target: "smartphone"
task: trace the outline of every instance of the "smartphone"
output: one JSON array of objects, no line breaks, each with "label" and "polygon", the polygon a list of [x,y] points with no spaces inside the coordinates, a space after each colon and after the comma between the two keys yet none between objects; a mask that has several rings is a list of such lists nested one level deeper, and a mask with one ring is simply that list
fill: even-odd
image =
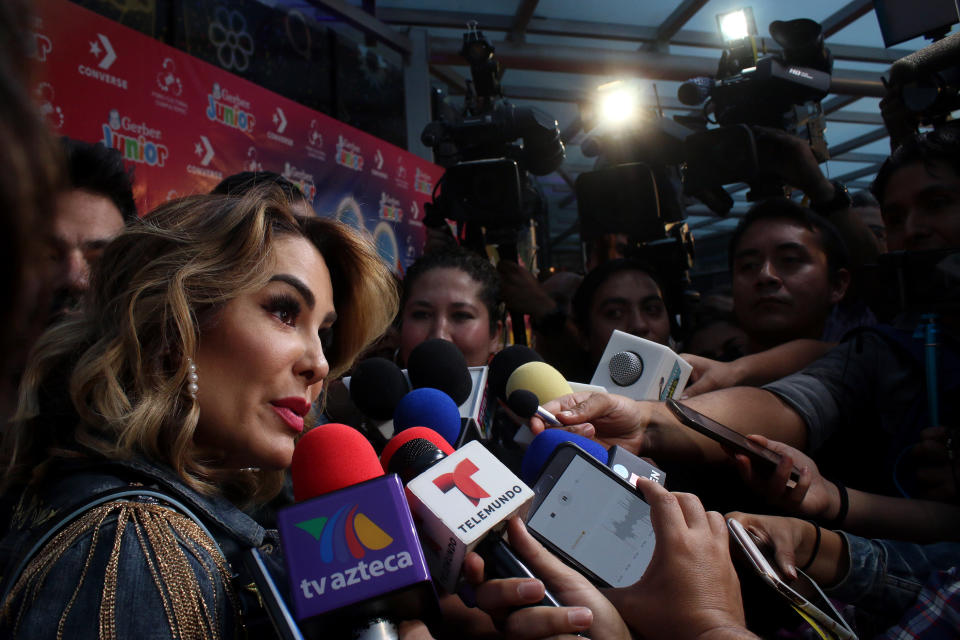
[{"label": "smartphone", "polygon": [[798,569],[796,579],[791,579],[781,574],[778,569],[772,553],[767,547],[762,547],[757,539],[736,519],[727,519],[727,525],[733,539],[750,567],[759,575],[762,580],[784,598],[822,636],[824,631],[841,640],[856,640],[856,636],[850,627],[820,588],[811,578]]},{"label": "smartphone", "polygon": [[[772,472],[780,462],[781,455],[752,441],[743,435],[672,399],[668,399],[665,404],[683,424],[710,438],[719,443],[746,455],[754,462],[758,463],[764,467],[767,471]],[[795,486],[800,476],[800,471],[794,466],[791,471],[787,485],[790,489]]]},{"label": "smartphone", "polygon": [[651,559],[655,544],[649,506],[633,488],[603,464],[572,443],[566,442],[555,449],[533,487],[535,496],[526,518],[527,529],[552,552],[598,585],[604,587],[624,587],[634,584],[643,574]]}]

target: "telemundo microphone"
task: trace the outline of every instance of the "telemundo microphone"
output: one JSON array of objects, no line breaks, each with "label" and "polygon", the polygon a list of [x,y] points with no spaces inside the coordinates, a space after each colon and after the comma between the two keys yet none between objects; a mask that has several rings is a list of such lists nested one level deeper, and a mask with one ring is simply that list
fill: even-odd
[{"label": "telemundo microphone", "polygon": [[573,443],[613,471],[616,475],[635,488],[640,478],[644,477],[665,486],[666,473],[648,462],[617,445],[606,448],[600,443],[580,435],[560,429],[547,429],[536,436],[525,451],[521,466],[521,478],[529,485],[534,485],[542,470],[556,448],[566,442]]},{"label": "telemundo microphone", "polygon": [[[434,431],[423,427],[413,427],[394,437],[384,450],[380,460],[383,468],[399,475],[405,481],[410,503],[436,583],[447,592],[455,593],[466,554],[475,550],[484,558],[487,569],[493,577],[536,577],[518,558],[501,536],[507,520],[515,515],[524,516],[534,493],[479,442],[471,442],[456,451]],[[559,607],[559,602],[548,591],[541,604]]]},{"label": "telemundo microphone", "polygon": [[359,431],[342,424],[323,424],[306,433],[295,446],[291,475],[297,504],[278,511],[278,525],[288,571],[295,617],[307,637],[334,637],[338,634],[364,640],[397,638],[397,622],[406,619],[435,620],[440,615],[436,594],[399,477],[394,474],[384,475],[372,446]]}]

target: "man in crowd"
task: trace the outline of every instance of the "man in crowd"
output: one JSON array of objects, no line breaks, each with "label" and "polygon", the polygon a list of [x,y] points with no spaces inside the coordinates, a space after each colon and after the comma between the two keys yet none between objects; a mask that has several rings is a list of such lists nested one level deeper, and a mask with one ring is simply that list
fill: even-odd
[{"label": "man in crowd", "polygon": [[836,229],[824,219],[799,204],[785,198],[766,200],[752,207],[738,225],[731,238],[729,252],[735,313],[739,326],[745,330],[749,338],[748,351],[754,353],[797,339],[820,339],[833,306],[843,298],[850,280],[845,247]]},{"label": "man in crowd", "polygon": [[120,153],[99,143],[93,144],[67,138],[62,139],[67,169],[68,188],[58,197],[52,222],[46,244],[51,268],[50,275],[53,294],[52,313],[54,317],[76,305],[81,295],[87,290],[91,266],[96,261],[106,244],[122,230],[125,224],[137,218],[132,186],[132,177],[125,167]]},{"label": "man in crowd", "polygon": [[[807,451],[817,452],[835,436],[844,443],[834,449],[845,452],[833,467],[820,465],[824,474],[869,491],[890,495],[902,488],[915,497],[956,497],[950,461],[956,456],[946,450],[954,441],[940,425],[957,425],[959,376],[953,374],[960,349],[954,338],[959,318],[942,313],[940,334],[939,425],[932,426],[926,398],[926,372],[923,343],[914,339],[916,316],[905,315],[906,324],[857,334],[802,371],[761,388],[735,387],[708,393],[689,400],[691,407],[744,434],[758,433]],[[914,138],[896,151],[879,172],[873,190],[881,204],[890,251],[960,248],[960,131],[947,127]],[[566,424],[592,423],[582,428],[610,442],[655,458],[718,461],[728,459],[722,448],[682,426],[662,403],[634,402],[601,393],[591,397],[567,397],[564,406],[547,406]],[[913,462],[923,467],[922,474],[905,463],[918,441],[925,458]]]}]

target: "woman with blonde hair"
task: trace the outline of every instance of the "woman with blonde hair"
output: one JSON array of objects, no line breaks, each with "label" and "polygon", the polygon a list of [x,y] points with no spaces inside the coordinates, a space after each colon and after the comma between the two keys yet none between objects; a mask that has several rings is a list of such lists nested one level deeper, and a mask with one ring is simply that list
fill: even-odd
[{"label": "woman with blonde hair", "polygon": [[9,531],[0,545],[3,597],[0,610],[0,637],[235,637],[245,625],[250,637],[258,637],[246,612],[239,554],[254,546],[266,551],[277,544],[276,536],[245,515],[241,507],[265,502],[279,490],[297,438],[311,420],[311,409],[326,379],[347,370],[358,353],[385,331],[397,309],[397,293],[389,272],[370,245],[341,224],[325,219],[296,217],[278,189],[265,188],[241,196],[199,195],[165,204],[112,241],[101,258],[82,311],[51,328],[38,342],[23,382],[18,412],[4,433],[2,492],[11,503]]}]

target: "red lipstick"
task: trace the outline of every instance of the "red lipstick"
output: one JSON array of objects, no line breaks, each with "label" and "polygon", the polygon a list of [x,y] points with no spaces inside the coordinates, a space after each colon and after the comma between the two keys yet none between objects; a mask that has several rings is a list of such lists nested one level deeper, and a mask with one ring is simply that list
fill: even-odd
[{"label": "red lipstick", "polygon": [[302,432],[304,425],[304,417],[309,411],[311,407],[310,402],[300,397],[289,397],[270,402],[272,407],[281,419],[297,432]]}]

